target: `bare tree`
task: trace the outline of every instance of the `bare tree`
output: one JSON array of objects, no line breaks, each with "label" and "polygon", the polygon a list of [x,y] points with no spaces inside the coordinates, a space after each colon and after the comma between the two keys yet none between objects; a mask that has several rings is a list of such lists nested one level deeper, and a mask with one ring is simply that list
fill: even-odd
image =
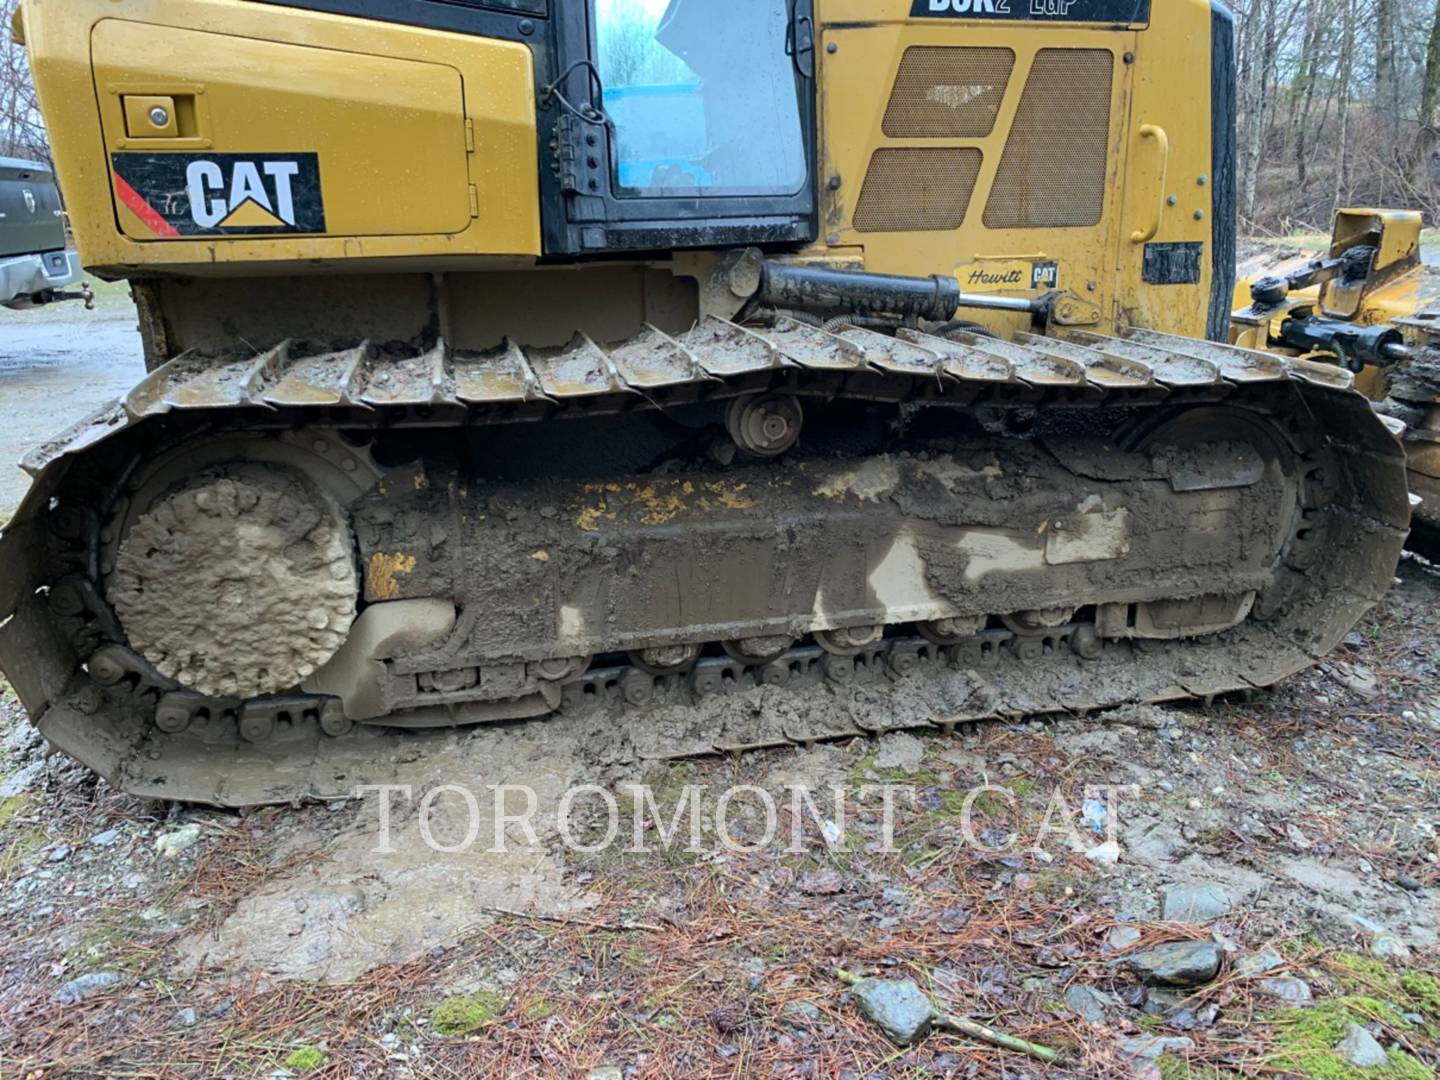
[{"label": "bare tree", "polygon": [[24,49],[11,41],[11,17],[20,0],[0,0],[0,18],[3,22],[3,41],[0,45],[0,155],[23,157],[51,163],[49,144],[40,113]]}]

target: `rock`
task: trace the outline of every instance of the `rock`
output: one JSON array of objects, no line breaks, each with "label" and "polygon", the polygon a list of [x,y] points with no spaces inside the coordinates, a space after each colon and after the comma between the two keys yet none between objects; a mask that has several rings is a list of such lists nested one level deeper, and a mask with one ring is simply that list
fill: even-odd
[{"label": "rock", "polygon": [[1215,977],[1221,965],[1222,953],[1219,945],[1210,941],[1187,941],[1168,943],[1127,957],[1126,962],[1148,985],[1169,986],[1195,986],[1209,981]]},{"label": "rock", "polygon": [[1168,921],[1192,925],[1206,924],[1222,917],[1232,909],[1234,899],[1222,884],[1211,882],[1171,885],[1165,889],[1163,900],[1163,918]]},{"label": "rock", "polygon": [[1247,977],[1263,974],[1284,967],[1286,962],[1282,956],[1272,949],[1265,949],[1240,958],[1235,965],[1236,974]]},{"label": "rock", "polygon": [[1118,843],[1112,840],[1101,844],[1085,852],[1085,857],[1098,866],[1113,866],[1119,861],[1120,851]]},{"label": "rock", "polygon": [[856,984],[852,990],[861,1011],[881,1028],[890,1039],[899,1045],[911,1045],[923,1038],[930,1030],[934,1010],[931,1001],[912,980],[890,980],[867,978]]},{"label": "rock", "polygon": [[623,1071],[617,1066],[607,1065],[597,1067],[591,1070],[587,1075],[587,1080],[623,1080]]},{"label": "rock", "polygon": [[1147,1015],[1162,1016],[1168,1015],[1182,1008],[1185,1001],[1191,996],[1187,990],[1155,987],[1144,992],[1144,999],[1142,1009]]},{"label": "rock", "polygon": [[1154,1060],[1171,1053],[1182,1054],[1194,1049],[1195,1043],[1190,1038],[1182,1036],[1138,1036],[1120,1039],[1119,1047],[1122,1054],[1128,1057],[1149,1060]]},{"label": "rock", "polygon": [[1382,931],[1374,935],[1368,948],[1372,955],[1382,959],[1408,962],[1411,957],[1411,952],[1408,946],[1395,935],[1387,931]]},{"label": "rock", "polygon": [[785,1003],[781,1011],[782,1015],[789,1021],[805,1024],[818,1022],[822,1016],[821,1011],[816,1005],[808,1001],[796,1000]]},{"label": "rock", "polygon": [[1349,1063],[1359,1068],[1373,1068],[1385,1065],[1389,1062],[1384,1050],[1367,1030],[1353,1021],[1347,1024],[1344,1036],[1336,1048],[1336,1052]]},{"label": "rock", "polygon": [[1373,671],[1364,665],[1335,660],[1322,667],[1336,682],[1367,699],[1376,699],[1379,695],[1378,680]]},{"label": "rock", "polygon": [[1150,862],[1171,862],[1187,844],[1180,830],[1171,823],[1151,820],[1139,823],[1126,830],[1124,838],[1127,852],[1139,859]]},{"label": "rock", "polygon": [[1279,976],[1261,979],[1256,984],[1260,990],[1291,1004],[1299,1005],[1310,1003],[1314,998],[1309,984],[1301,979],[1289,976]]},{"label": "rock", "polygon": [[65,983],[52,994],[51,1000],[57,1003],[69,1005],[83,1001],[122,981],[122,975],[116,972],[102,971],[82,975]]},{"label": "rock", "polygon": [[1077,983],[1072,985],[1065,991],[1064,1000],[1069,1007],[1089,1023],[1098,1025],[1104,1023],[1107,1018],[1106,1008],[1120,1006],[1121,1002],[1112,995],[1099,991],[1094,988]]},{"label": "rock", "polygon": [[114,844],[120,838],[120,833],[119,829],[111,829],[97,833],[90,837],[89,843],[96,846],[106,847]]},{"label": "rock", "polygon": [[62,844],[55,847],[51,852],[49,856],[49,861],[58,863],[67,858],[71,850],[69,846]]},{"label": "rock", "polygon": [[1135,927],[1123,924],[1114,926],[1109,932],[1106,939],[1107,947],[1113,951],[1121,951],[1129,948],[1138,943],[1142,936],[1141,932]]},{"label": "rock", "polygon": [[874,762],[876,768],[910,770],[920,765],[925,755],[925,746],[920,740],[911,735],[903,733],[892,733],[881,738]]},{"label": "rock", "polygon": [[1169,1024],[1172,1028],[1185,1031],[1206,1030],[1213,1026],[1220,1012],[1219,1004],[1209,1002],[1197,1008],[1185,1007],[1174,1012],[1169,1018]]},{"label": "rock", "polygon": [[838,872],[831,868],[824,868],[803,875],[797,882],[797,887],[801,892],[811,895],[834,895],[840,893],[844,887],[844,880]]},{"label": "rock", "polygon": [[176,1025],[182,1027],[193,1027],[197,1022],[197,1015],[196,1010],[192,1007],[187,1007],[179,1010],[176,1015],[175,1020]]},{"label": "rock", "polygon": [[172,858],[192,846],[200,839],[200,827],[198,823],[191,823],[161,835],[155,840],[155,849],[162,857]]}]

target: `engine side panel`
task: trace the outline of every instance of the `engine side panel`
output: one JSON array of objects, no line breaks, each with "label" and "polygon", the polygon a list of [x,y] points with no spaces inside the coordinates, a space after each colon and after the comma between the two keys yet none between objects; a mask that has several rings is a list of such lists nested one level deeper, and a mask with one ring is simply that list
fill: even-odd
[{"label": "engine side panel", "polygon": [[168,0],[126,5],[124,21],[113,19],[114,6],[98,3],[25,5],[24,35],[82,257],[87,265],[126,277],[142,271],[255,273],[289,265],[323,269],[328,261],[455,256],[531,257],[540,253],[533,68],[529,49],[519,44],[230,0]]}]

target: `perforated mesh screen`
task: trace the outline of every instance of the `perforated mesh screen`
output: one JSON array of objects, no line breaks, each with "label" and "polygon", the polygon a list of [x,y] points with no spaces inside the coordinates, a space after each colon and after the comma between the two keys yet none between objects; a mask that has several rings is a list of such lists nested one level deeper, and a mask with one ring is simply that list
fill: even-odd
[{"label": "perforated mesh screen", "polygon": [[1076,227],[1097,225],[1103,213],[1109,137],[1113,54],[1107,50],[1048,49],[1038,52],[1003,155],[983,219],[989,228]]},{"label": "perforated mesh screen", "polygon": [[855,230],[862,232],[929,231],[956,229],[963,221],[975,186],[981,162],[981,152],[974,148],[894,148],[877,150],[872,156],[853,219]]},{"label": "perforated mesh screen", "polygon": [[905,50],[882,125],[883,133],[890,138],[983,137],[991,132],[1014,64],[1014,52],[1004,48],[981,48],[915,46]]}]

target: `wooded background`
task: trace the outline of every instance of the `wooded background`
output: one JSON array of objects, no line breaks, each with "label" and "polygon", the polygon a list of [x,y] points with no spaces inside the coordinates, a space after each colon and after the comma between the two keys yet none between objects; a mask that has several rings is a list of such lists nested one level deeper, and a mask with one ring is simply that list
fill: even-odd
[{"label": "wooded background", "polygon": [[[1234,6],[1238,27],[1240,216],[1242,233],[1273,234],[1327,229],[1336,206],[1402,206],[1423,209],[1429,221],[1440,221],[1440,135],[1436,126],[1440,103],[1440,0],[1247,0]],[[23,50],[10,44],[10,16],[19,0],[0,0],[4,45],[0,50],[0,155],[50,160]]]}]

